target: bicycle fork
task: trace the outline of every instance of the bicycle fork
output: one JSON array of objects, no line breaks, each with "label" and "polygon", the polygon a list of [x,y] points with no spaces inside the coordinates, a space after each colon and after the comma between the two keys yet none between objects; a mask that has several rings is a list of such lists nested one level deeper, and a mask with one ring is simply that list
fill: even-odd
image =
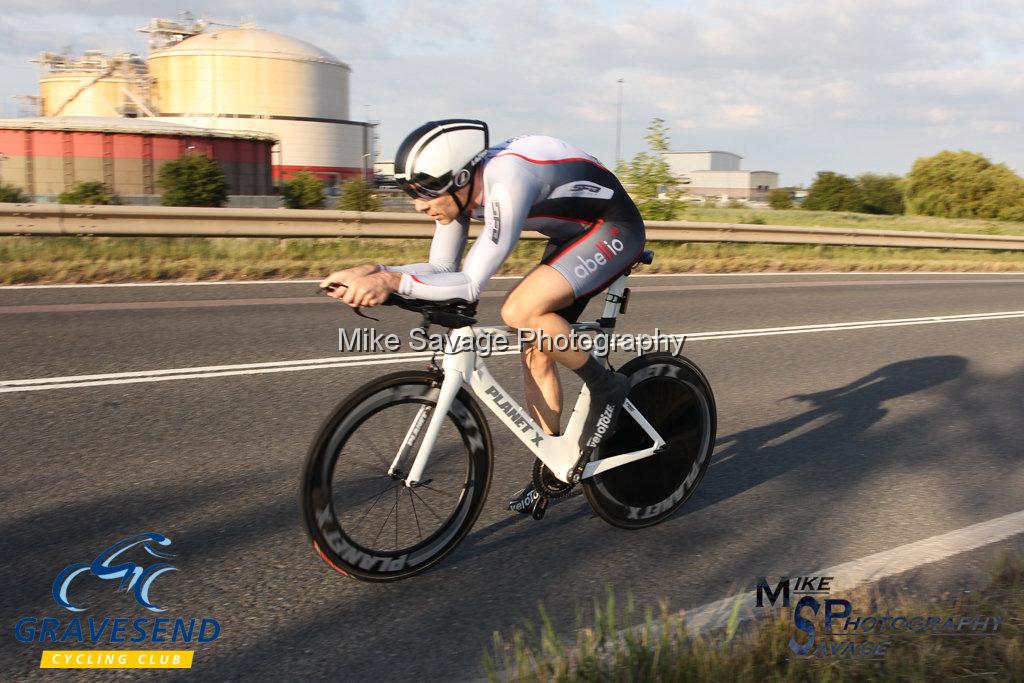
[{"label": "bicycle fork", "polygon": [[[421,406],[400,447],[388,472],[389,476],[399,479],[402,475],[399,464],[411,451],[424,424],[427,423],[426,431],[404,482],[407,487],[411,488],[422,483],[421,479],[445,419],[459,391],[467,382],[466,367],[472,368],[474,354],[462,350],[445,355],[443,362],[444,376],[432,412],[430,404]],[[467,328],[459,328],[452,337],[472,336],[472,332]]]}]

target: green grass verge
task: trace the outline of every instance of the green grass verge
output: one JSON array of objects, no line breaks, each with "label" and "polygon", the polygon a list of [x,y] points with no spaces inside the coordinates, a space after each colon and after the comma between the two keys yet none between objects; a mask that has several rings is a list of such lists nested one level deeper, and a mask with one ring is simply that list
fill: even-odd
[{"label": "green grass verge", "polygon": [[[318,278],[334,270],[367,261],[401,264],[426,260],[430,242],[420,239],[386,239],[156,238],[75,237],[0,237],[0,284],[118,282],[172,280],[205,280],[287,278]],[[657,255],[654,265],[643,272],[684,272],[845,271],[1024,271],[1024,252],[989,252],[958,250],[720,244],[687,244],[671,242],[650,242]],[[538,262],[544,247],[540,240],[524,240],[501,268],[502,274],[522,274]]]},{"label": "green grass verge", "polygon": [[889,216],[846,212],[811,211],[799,209],[782,210],[738,208],[696,208],[688,207],[680,220],[708,222],[806,226],[957,233],[974,233],[994,235],[1024,235],[1024,223],[981,219],[955,219],[908,215]]},{"label": "green grass verge", "polygon": [[603,603],[595,600],[592,624],[583,627],[579,614],[576,643],[568,645],[559,639],[542,605],[540,627],[528,624],[507,639],[495,632],[492,648],[484,654],[484,666],[491,681],[511,680],[527,682],[750,681],[944,681],[957,680],[1024,681],[1024,556],[1005,556],[997,565],[990,584],[983,590],[951,600],[920,601],[886,596],[873,587],[835,597],[849,598],[857,614],[1003,617],[999,630],[991,637],[896,637],[884,661],[813,661],[794,658],[787,644],[795,632],[789,611],[781,611],[758,623],[738,629],[734,618],[722,631],[695,637],[687,633],[685,619],[661,605],[657,628],[650,608],[640,618],[631,600],[619,610],[611,593]]}]

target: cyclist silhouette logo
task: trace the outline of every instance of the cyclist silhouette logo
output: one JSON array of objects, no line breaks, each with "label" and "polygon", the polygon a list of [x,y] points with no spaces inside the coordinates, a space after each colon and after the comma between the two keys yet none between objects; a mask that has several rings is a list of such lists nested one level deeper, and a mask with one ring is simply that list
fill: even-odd
[{"label": "cyclist silhouette logo", "polygon": [[52,595],[57,604],[70,611],[79,612],[87,609],[72,603],[67,593],[73,580],[81,574],[90,573],[100,579],[109,580],[119,579],[117,589],[133,590],[136,601],[151,612],[162,612],[166,610],[151,602],[149,592],[155,579],[164,573],[177,569],[166,563],[158,563],[145,567],[129,560],[119,560],[120,556],[131,548],[141,544],[144,550],[151,556],[162,559],[173,558],[173,554],[161,552],[153,546],[167,547],[172,543],[170,539],[158,533],[146,532],[121,540],[100,553],[90,564],[76,563],[68,566],[61,571],[53,584]]}]

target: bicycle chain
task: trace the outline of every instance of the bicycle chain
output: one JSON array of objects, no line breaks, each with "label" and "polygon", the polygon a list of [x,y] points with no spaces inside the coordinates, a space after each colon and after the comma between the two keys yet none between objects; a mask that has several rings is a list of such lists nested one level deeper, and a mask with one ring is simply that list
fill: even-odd
[{"label": "bicycle chain", "polygon": [[534,488],[540,495],[549,499],[555,499],[564,497],[570,495],[575,486],[574,484],[565,483],[557,479],[553,474],[539,459],[535,459],[532,474],[532,481]]}]

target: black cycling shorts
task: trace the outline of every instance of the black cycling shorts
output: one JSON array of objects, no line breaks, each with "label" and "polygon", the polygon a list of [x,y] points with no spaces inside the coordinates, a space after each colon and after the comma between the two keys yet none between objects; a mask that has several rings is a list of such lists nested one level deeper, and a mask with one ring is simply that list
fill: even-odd
[{"label": "black cycling shorts", "polygon": [[642,253],[645,242],[644,224],[598,221],[584,233],[568,239],[549,241],[540,263],[550,266],[560,273],[572,286],[576,299],[571,305],[556,312],[571,323],[576,322],[593,296],[602,291],[636,262]]}]

